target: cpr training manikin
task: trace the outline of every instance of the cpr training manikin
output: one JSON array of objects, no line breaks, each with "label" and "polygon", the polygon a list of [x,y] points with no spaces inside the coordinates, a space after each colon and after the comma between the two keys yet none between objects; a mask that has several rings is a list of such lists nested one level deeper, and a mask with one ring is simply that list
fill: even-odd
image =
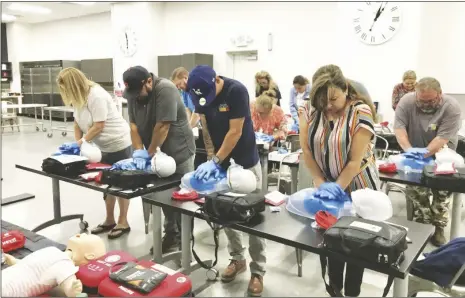
[{"label": "cpr training manikin", "polygon": [[78,266],[87,264],[88,262],[105,255],[106,251],[105,246],[101,238],[95,235],[82,234],[78,234],[69,239],[66,251],[64,252],[55,247],[47,247],[39,250],[31,254],[20,260],[15,259],[12,255],[5,254],[6,262],[10,267],[2,270],[2,297],[32,297],[44,294],[55,288],[63,295],[67,297],[75,297],[82,292],[82,283],[77,279],[75,274],[79,270]]}]

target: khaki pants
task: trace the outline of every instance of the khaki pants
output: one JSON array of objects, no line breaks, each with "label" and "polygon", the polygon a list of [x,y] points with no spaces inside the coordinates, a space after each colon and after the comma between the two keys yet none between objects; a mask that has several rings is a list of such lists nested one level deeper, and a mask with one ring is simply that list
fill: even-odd
[{"label": "khaki pants", "polygon": [[[266,254],[265,250],[266,248],[266,240],[253,235],[249,235],[249,253],[251,257],[252,261],[250,264],[250,272],[263,276],[265,274]],[[244,252],[245,248],[242,243],[242,233],[239,231],[227,228],[223,229],[229,241],[228,248],[229,253],[233,260],[245,260]],[[255,166],[249,169],[255,174],[257,181],[257,189],[261,189],[262,181],[262,174],[260,160]]]}]

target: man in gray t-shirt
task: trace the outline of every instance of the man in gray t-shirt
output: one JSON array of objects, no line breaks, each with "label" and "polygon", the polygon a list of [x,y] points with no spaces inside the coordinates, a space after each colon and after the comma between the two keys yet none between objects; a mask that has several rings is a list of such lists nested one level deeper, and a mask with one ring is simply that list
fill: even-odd
[{"label": "man in gray t-shirt", "polygon": [[[195,144],[193,134],[188,121],[184,105],[174,84],[169,80],[156,77],[141,66],[130,67],[122,76],[126,87],[123,95],[128,101],[128,110],[132,143],[135,150],[133,158],[143,158],[152,157],[158,146],[164,153],[174,158],[177,166],[176,173],[183,174],[194,171],[194,164]],[[174,213],[169,209],[164,209],[165,217],[165,236],[162,245],[163,254],[178,247],[180,242],[180,213]]]},{"label": "man in gray t-shirt", "polygon": [[[408,93],[403,96],[396,109],[394,127],[397,140],[404,151],[423,152],[427,156],[432,156],[446,145],[450,148],[455,150],[457,146],[458,132],[461,125],[461,109],[456,99],[442,93],[440,83],[434,78],[426,77],[417,82],[415,93]],[[426,188],[408,186],[406,190],[406,195],[413,202],[414,210],[414,220],[423,223],[430,223],[436,226],[436,230],[431,240],[433,244],[438,246],[445,243],[444,230],[448,222],[449,192],[432,190],[433,196],[432,205],[429,201],[430,190]]]}]

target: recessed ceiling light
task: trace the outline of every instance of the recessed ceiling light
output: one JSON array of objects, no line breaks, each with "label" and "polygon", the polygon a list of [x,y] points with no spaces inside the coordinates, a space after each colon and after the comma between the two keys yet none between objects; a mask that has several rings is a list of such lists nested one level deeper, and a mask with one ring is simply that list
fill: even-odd
[{"label": "recessed ceiling light", "polygon": [[16,20],[16,16],[7,14],[2,14],[2,22],[10,22]]},{"label": "recessed ceiling light", "polygon": [[18,11],[32,13],[46,14],[51,13],[51,9],[39,6],[26,4],[16,2],[18,3],[13,3],[7,7],[11,10]]},{"label": "recessed ceiling light", "polygon": [[70,3],[86,6],[90,6],[95,4],[97,2],[70,2]]}]

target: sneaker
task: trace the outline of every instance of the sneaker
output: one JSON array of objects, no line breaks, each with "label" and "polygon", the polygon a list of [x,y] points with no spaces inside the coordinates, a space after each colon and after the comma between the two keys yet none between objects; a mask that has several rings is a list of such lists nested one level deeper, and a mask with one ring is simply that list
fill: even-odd
[{"label": "sneaker", "polygon": [[252,274],[251,279],[250,279],[247,292],[249,296],[254,297],[261,297],[263,290],[263,276],[261,276],[257,274]]},{"label": "sneaker", "polygon": [[221,276],[221,280],[224,282],[230,282],[234,280],[239,273],[245,272],[246,268],[246,260],[240,260],[242,261],[235,260],[231,260],[230,264],[227,267],[224,271]]},{"label": "sneaker", "polygon": [[435,246],[437,247],[441,246],[446,243],[446,241],[444,233],[444,229],[440,227],[436,227],[435,231],[431,239],[431,243]]}]

